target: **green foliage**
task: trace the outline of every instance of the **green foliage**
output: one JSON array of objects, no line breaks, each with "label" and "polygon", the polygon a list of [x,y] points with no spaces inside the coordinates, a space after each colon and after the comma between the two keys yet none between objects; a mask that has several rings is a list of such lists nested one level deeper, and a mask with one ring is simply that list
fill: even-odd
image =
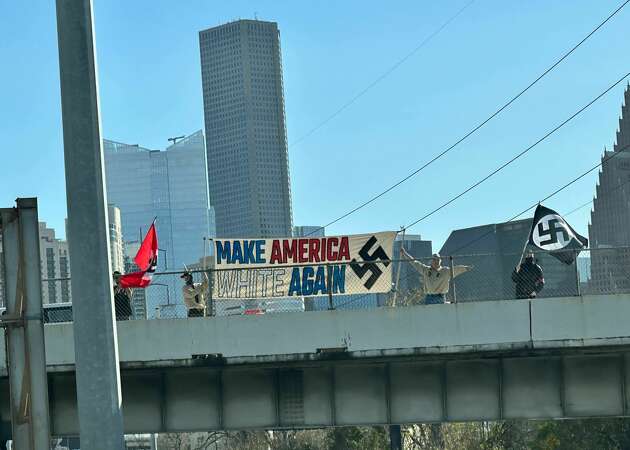
[{"label": "green foliage", "polygon": [[549,421],[541,422],[531,445],[532,450],[589,450],[593,449],[604,450],[630,450],[630,421],[626,419],[591,419],[584,420]]},{"label": "green foliage", "polygon": [[[407,425],[402,427],[404,450],[413,450],[630,450],[630,419],[603,419],[540,421],[510,421]],[[278,431],[250,431],[221,433],[169,434],[160,436],[159,449],[188,450],[210,450],[216,448],[223,450],[384,450],[390,449],[388,428],[380,426],[368,427],[342,427],[312,430]]]},{"label": "green foliage", "polygon": [[377,450],[389,448],[389,436],[385,427],[338,427],[329,431],[325,444],[322,450],[359,450],[372,449]]}]

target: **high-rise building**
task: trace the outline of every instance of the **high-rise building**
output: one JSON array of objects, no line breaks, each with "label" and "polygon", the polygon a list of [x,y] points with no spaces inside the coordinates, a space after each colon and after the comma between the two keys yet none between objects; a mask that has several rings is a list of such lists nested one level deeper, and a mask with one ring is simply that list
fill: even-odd
[{"label": "high-rise building", "polygon": [[[122,232],[125,242],[140,242],[155,218],[159,244],[158,271],[183,269],[184,265],[203,256],[205,238],[214,236],[213,220],[213,210],[209,204],[206,157],[203,133],[199,131],[168,147],[165,151],[151,150],[139,146],[104,140],[105,158],[105,170],[108,200],[121,210]],[[168,292],[159,292],[159,284],[147,294],[147,311],[150,316],[166,298],[175,303],[180,302],[181,290],[178,281],[171,277],[164,283],[168,285]],[[128,254],[133,258],[135,252]]]},{"label": "high-rise building", "polygon": [[293,237],[325,237],[325,228],[321,226],[293,226]]},{"label": "high-rise building", "polygon": [[[47,227],[46,222],[39,222],[40,256],[40,262],[42,285],[42,304],[67,303],[72,301],[70,280],[71,274],[69,246],[68,241],[57,238],[55,230]],[[112,269],[120,271],[124,270],[123,247],[120,220],[120,211],[114,205],[108,205],[108,212],[110,227],[109,235]],[[0,234],[0,306],[4,306],[3,272],[2,266],[3,262],[2,255],[2,234]]]},{"label": "high-rise building", "polygon": [[595,195],[589,228],[589,238],[591,250],[591,280],[589,289],[597,293],[630,291],[630,186],[629,182],[630,178],[630,85],[625,90],[621,115],[614,145],[612,151],[604,151],[601,169]]},{"label": "high-rise building", "polygon": [[288,165],[288,158],[279,31],[276,23],[253,20],[240,20],[199,32],[210,199],[216,213],[217,237],[284,237],[292,235],[292,215]]},{"label": "high-rise building", "polygon": [[[455,278],[454,285],[457,302],[470,301],[511,299],[515,297],[514,284],[511,279],[512,272],[519,261],[532,226],[532,219],[495,224],[491,224],[453,231],[450,235],[440,251],[444,265],[450,264],[450,257],[453,257],[453,265],[472,265],[473,269]],[[538,296],[543,297],[566,296],[576,295],[578,291],[576,263],[566,265],[547,253],[540,252],[536,254],[536,260],[544,272],[545,286]]]},{"label": "high-rise building", "polygon": [[116,271],[123,272],[124,268],[124,260],[123,241],[121,219],[121,214],[119,208],[109,203],[108,208],[109,233],[111,268],[112,272]]},{"label": "high-rise building", "polygon": [[55,230],[47,227],[46,222],[39,222],[40,251],[41,268],[42,286],[42,304],[71,302],[70,277],[70,265],[68,241],[56,238]]},{"label": "high-rise building", "polygon": [[160,249],[158,269],[181,269],[186,262],[196,260],[203,255],[203,238],[215,235],[211,228],[213,212],[208,200],[206,161],[203,133],[199,131],[170,146],[164,151],[150,150],[139,146],[104,140],[107,194],[108,200],[120,209],[124,241],[141,241],[155,217]]}]

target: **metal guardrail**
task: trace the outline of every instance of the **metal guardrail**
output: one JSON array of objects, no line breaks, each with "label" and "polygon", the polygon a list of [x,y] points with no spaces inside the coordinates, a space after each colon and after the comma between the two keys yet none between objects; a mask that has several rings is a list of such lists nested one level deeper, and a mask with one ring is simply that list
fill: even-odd
[{"label": "metal guardrail", "polygon": [[[300,296],[265,299],[218,300],[212,298],[214,287],[211,281],[208,288],[208,303],[204,316],[253,315],[313,311],[331,309],[361,309],[388,306],[401,307],[428,304],[436,301],[430,288],[436,286],[435,279],[438,271],[429,269],[432,257],[410,260],[405,258],[372,263],[384,271],[391,263],[392,289],[389,293],[350,294],[339,292],[321,296]],[[575,262],[569,265],[562,262],[545,252],[535,252],[535,261],[542,271],[544,283],[533,295],[537,298],[624,293],[630,293],[630,248],[587,249],[581,252]],[[443,298],[438,300],[449,303],[516,299],[517,295],[513,272],[521,257],[520,253],[448,255],[447,256],[442,256],[442,266],[439,276],[447,278]],[[145,289],[136,289],[132,291],[130,320],[187,318],[188,310],[183,301],[181,271],[155,273],[151,286]],[[46,323],[72,321],[72,305],[68,297],[70,278],[42,279],[43,292],[46,300],[43,313]],[[194,283],[203,282],[204,271],[193,271]],[[212,281],[214,270],[207,270],[208,277]],[[226,270],[254,271],[263,269],[228,269]],[[346,285],[345,292],[351,291],[354,286]],[[433,277],[433,283],[426,277]]]}]

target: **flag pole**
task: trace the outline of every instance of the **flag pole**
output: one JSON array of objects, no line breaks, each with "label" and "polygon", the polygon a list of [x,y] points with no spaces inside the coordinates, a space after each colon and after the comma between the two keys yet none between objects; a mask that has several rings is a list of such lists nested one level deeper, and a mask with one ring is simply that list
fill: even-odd
[{"label": "flag pole", "polygon": [[535,225],[533,222],[536,216],[536,211],[541,204],[539,200],[537,205],[537,209],[535,210],[534,217],[532,220],[532,226],[528,234],[524,245],[520,256],[519,262],[517,265],[517,270],[519,270],[522,263],[522,261],[531,237],[533,228]]},{"label": "flag pole", "polygon": [[205,236],[201,239],[203,239],[203,258],[202,267],[205,273],[206,267],[206,243],[206,238]]},{"label": "flag pole", "polygon": [[520,270],[521,265],[523,260],[524,255],[527,249],[527,247],[529,243],[529,237],[531,233],[531,231],[528,235],[522,250],[520,257],[519,262],[517,265],[517,271]]},{"label": "flag pole", "polygon": [[[396,281],[393,301],[392,306],[396,306],[399,287],[400,275],[402,263],[402,250],[398,256],[398,268],[396,276]],[[402,234],[401,243],[401,250],[404,249],[405,235],[406,229],[403,227],[401,227]]]},{"label": "flag pole", "polygon": [[[209,285],[208,289],[209,293],[208,301],[209,311],[206,313],[211,317],[216,315],[215,306],[213,297],[214,279],[213,264],[210,268]],[[213,238],[208,236],[209,245],[213,246]],[[211,247],[209,256],[211,257],[213,247]],[[204,243],[204,255],[206,248]],[[204,265],[206,264],[206,260],[204,257]],[[204,270],[207,270],[207,267],[204,267]],[[207,277],[207,271],[206,274]]]}]

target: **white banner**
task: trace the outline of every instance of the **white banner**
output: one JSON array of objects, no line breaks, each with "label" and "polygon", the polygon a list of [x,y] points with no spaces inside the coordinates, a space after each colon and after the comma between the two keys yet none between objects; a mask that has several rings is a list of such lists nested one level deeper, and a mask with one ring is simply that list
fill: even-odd
[{"label": "white banner", "polygon": [[393,243],[397,232],[382,232],[372,234],[320,237],[268,239],[214,239],[215,254],[213,299],[250,299],[323,296],[341,294],[386,293],[392,289],[392,259]]}]

